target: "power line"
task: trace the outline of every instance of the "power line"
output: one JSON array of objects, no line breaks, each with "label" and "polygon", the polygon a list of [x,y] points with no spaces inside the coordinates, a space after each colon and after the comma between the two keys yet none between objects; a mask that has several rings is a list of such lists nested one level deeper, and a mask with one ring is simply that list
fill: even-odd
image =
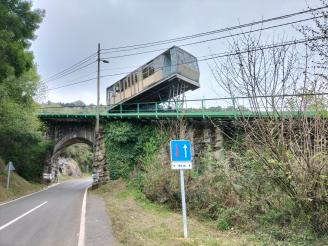
[{"label": "power line", "polygon": [[316,38],[297,40],[284,42],[284,43],[273,45],[263,46],[252,49],[248,49],[246,50],[223,54],[214,54],[210,57],[199,60],[197,61],[200,62],[205,61],[213,59],[226,57],[238,55],[247,53],[252,52],[265,50],[275,48],[288,46],[293,45],[301,44],[317,40],[323,39],[327,39],[327,37],[314,37]]},{"label": "power line", "polygon": [[[222,36],[210,39],[193,42],[179,45],[179,47],[182,47],[212,41],[238,36],[255,32],[268,30],[274,28],[295,24],[319,18],[321,18],[324,16],[316,16],[318,17],[313,17],[305,19],[290,22],[272,26],[252,30],[224,36]],[[135,53],[112,57],[105,57],[102,59],[110,59],[122,57],[127,56],[142,54],[149,53],[157,51],[161,51],[169,49],[170,48],[164,48],[160,49],[148,51],[147,51],[140,53]],[[126,69],[131,68],[135,68],[138,66],[136,65],[134,66],[116,67],[108,69],[103,69],[100,71],[109,71]],[[87,76],[91,74],[95,73],[98,71],[94,71],[84,76]],[[102,54],[111,53],[109,52],[103,52]]]},{"label": "power line", "polygon": [[98,61],[93,61],[81,67],[75,68],[77,69],[72,70],[68,73],[61,76],[55,79],[51,80],[50,80],[44,83],[48,83],[52,81],[60,79],[64,77],[66,77],[70,75],[75,72],[85,68],[97,62]]},{"label": "power line", "polygon": [[[219,29],[213,31],[200,33],[192,35],[159,41],[135,45],[118,47],[114,48],[104,49],[102,50],[112,50],[112,52],[125,52],[126,51],[144,48],[171,43],[188,39],[195,38],[236,29],[264,23],[287,18],[327,8],[328,6],[324,6],[318,8],[297,12],[291,14],[285,15],[263,20],[225,28]],[[82,67],[81,66],[95,56],[96,56],[96,52],[87,57],[66,69],[51,76],[44,80],[45,83],[48,83],[52,81],[57,80],[61,78],[69,75],[94,63],[90,63]],[[178,46],[186,46],[198,44],[222,39],[236,36],[248,33],[250,33],[284,26],[298,23],[317,18],[321,17],[315,17],[291,22],[258,29],[240,33],[225,36],[204,40],[183,44]],[[141,52],[110,57],[103,59],[112,59],[124,57],[149,53],[166,50],[168,48],[163,48],[154,50]],[[118,49],[127,48],[132,47],[134,48],[122,50],[116,50]],[[105,52],[102,54],[111,53],[111,52]]]},{"label": "power line", "polygon": [[[159,41],[144,43],[132,45],[123,46],[104,49],[102,50],[113,50],[111,51],[129,48],[137,49],[150,47],[165,44],[174,42],[181,41],[188,39],[196,38],[208,35],[229,31],[246,27],[248,27],[269,22],[279,20],[296,16],[324,9],[328,7],[328,6],[324,6],[320,7],[303,11],[296,12],[289,14],[271,18],[262,20],[234,26],[230,27],[223,28],[210,31],[196,34],[183,36]],[[120,50],[123,51],[128,51],[126,50]]]},{"label": "power line", "polygon": [[[97,70],[95,70],[91,72],[80,76],[68,82],[65,82],[64,84],[73,82],[80,79],[87,77],[91,75],[93,75],[97,73]],[[121,70],[123,69],[136,68],[136,66],[127,66],[125,67],[119,67],[108,69],[102,69],[100,70],[101,72],[106,71]],[[104,75],[106,76],[105,77],[111,76],[115,76],[130,73],[128,72],[122,72],[124,73],[119,73],[111,75]],[[102,76],[100,77],[104,77],[105,76]]]},{"label": "power line", "polygon": [[74,85],[83,83],[97,79],[95,78],[97,77],[89,79],[76,82],[60,86],[48,89],[45,90],[48,91],[49,91],[58,89]]},{"label": "power line", "polygon": [[72,70],[77,71],[76,69],[87,62],[91,59],[96,56],[96,53],[92,53],[92,54],[78,62],[63,70],[57,73],[50,76],[43,80],[43,82],[48,82],[57,79],[58,77],[62,77],[66,75],[67,74],[69,74]]},{"label": "power line", "polygon": [[[253,22],[235,26],[219,29],[211,31],[169,39],[159,41],[140,44],[104,49],[102,50],[112,50],[112,52],[123,52],[137,49],[146,48],[158,45],[161,45],[184,40],[189,39],[200,37],[217,33],[224,32],[236,29],[255,25],[264,23],[283,19],[307,13],[324,9],[328,7],[328,6],[324,6],[318,8],[310,9],[285,15]],[[95,52],[80,61],[65,69],[57,73],[50,76],[42,82],[48,83],[52,81],[57,80],[61,78],[69,75],[94,63],[90,63],[82,67],[80,66],[87,62],[98,53]],[[254,32],[288,25],[298,23],[312,19],[321,17],[310,18],[273,26],[236,34],[215,38],[195,42],[179,45],[182,46],[187,46],[206,42],[237,36],[242,34]],[[159,51],[166,50],[166,49],[159,49],[148,51],[129,54],[124,55],[105,58],[103,59],[112,59],[129,56],[155,52]],[[112,53],[110,52],[105,52],[102,54],[108,53]],[[129,47],[131,49],[125,49]]]},{"label": "power line", "polygon": [[[222,36],[210,39],[203,40],[189,43],[179,45],[179,47],[181,47],[193,45],[207,42],[219,40],[247,34],[256,32],[261,31],[268,30],[274,28],[290,25],[299,23],[323,17],[321,16],[317,17],[313,17],[305,19],[295,21],[277,25],[257,29],[239,33]],[[120,58],[137,55],[150,53],[167,50],[169,48],[161,48],[159,49],[152,50],[146,51],[133,53],[116,56],[106,57],[103,59],[115,59]],[[102,54],[111,53],[109,52],[105,52]]]},{"label": "power line", "polygon": [[[90,72],[90,73],[79,76],[76,78],[68,82],[65,82],[61,84],[71,83],[77,80],[78,80],[89,77],[91,75],[93,75],[97,73],[97,71],[92,71],[94,72]],[[59,85],[60,87],[61,83],[55,85]]]},{"label": "power line", "polygon": [[[97,77],[94,77],[92,78],[80,81],[74,82],[72,80],[73,83],[66,84],[56,87],[48,89],[45,91],[49,91],[58,89],[74,85],[84,83],[97,79]],[[129,73],[126,72],[124,73],[111,74],[100,76],[100,78],[111,77],[117,76],[120,75],[125,75]]]},{"label": "power line", "polygon": [[[205,58],[199,59],[198,62],[208,61],[209,60],[226,57],[238,55],[246,53],[260,51],[270,49],[287,46],[300,44],[309,42],[321,39],[327,39],[327,37],[313,37],[315,38],[308,39],[296,40],[284,42],[279,44],[269,45],[257,47],[253,49],[250,49],[234,52],[216,53],[211,55],[205,56],[201,56]],[[97,78],[92,78],[90,79],[84,80],[52,88],[51,88],[46,91],[54,90],[74,85],[91,81],[92,80],[96,79]],[[112,74],[101,76],[101,78],[113,76],[124,75],[130,74],[128,73],[119,73],[117,74]],[[191,61],[189,62],[181,63],[177,65],[184,65],[192,63],[196,62],[195,61]],[[176,65],[168,65],[169,66],[164,66],[156,68],[157,69],[169,67],[176,66]]]}]

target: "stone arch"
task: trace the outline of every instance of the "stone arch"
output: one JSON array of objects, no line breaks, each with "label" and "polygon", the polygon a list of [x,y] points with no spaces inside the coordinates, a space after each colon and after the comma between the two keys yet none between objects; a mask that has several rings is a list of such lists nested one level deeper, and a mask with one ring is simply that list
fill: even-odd
[{"label": "stone arch", "polygon": [[47,172],[53,174],[57,167],[56,166],[56,160],[60,155],[63,151],[66,148],[74,144],[81,143],[88,144],[91,148],[93,153],[94,147],[94,138],[90,136],[86,135],[82,137],[83,136],[79,136],[76,134],[70,134],[64,136],[54,145],[49,165],[48,170]]},{"label": "stone arch", "polygon": [[52,156],[52,161],[53,161],[61,154],[64,149],[74,144],[81,143],[83,143],[89,145],[93,150],[94,146],[94,142],[93,142],[89,139],[82,138],[78,137],[74,138],[64,139],[62,139],[54,145]]},{"label": "stone arch", "polygon": [[48,183],[53,181],[51,176],[54,172],[55,165],[54,161],[67,146],[78,143],[84,143],[92,147],[93,157],[93,172],[97,174],[97,178],[93,180],[93,184],[101,184],[107,182],[109,176],[107,171],[105,153],[103,139],[103,131],[99,132],[96,137],[94,120],[86,118],[57,118],[55,117],[45,120],[47,127],[47,137],[54,142],[53,148],[49,152],[45,160],[43,178],[44,182]]},{"label": "stone arch", "polygon": [[94,146],[94,139],[92,138],[87,138],[76,136],[75,134],[72,136],[65,136],[56,143],[53,149],[53,155],[54,155],[58,152],[60,152],[67,147],[74,144],[79,143],[84,143],[92,147]]}]

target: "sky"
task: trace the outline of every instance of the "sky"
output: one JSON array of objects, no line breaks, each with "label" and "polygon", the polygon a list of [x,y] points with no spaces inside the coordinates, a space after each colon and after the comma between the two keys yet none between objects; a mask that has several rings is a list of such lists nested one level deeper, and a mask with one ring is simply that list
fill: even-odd
[{"label": "sky", "polygon": [[[98,43],[100,43],[102,48],[110,48],[162,40],[200,33],[236,25],[274,17],[304,10],[309,5],[314,8],[319,6],[320,0],[177,0],[59,0],[53,1],[33,0],[33,8],[45,9],[45,17],[36,33],[37,37],[32,43],[31,50],[33,51],[41,79],[46,83],[48,90],[46,99],[55,102],[69,102],[81,100],[88,104],[96,102],[96,80],[58,89],[52,89],[60,86],[96,77],[96,63],[86,67],[58,80],[48,81],[47,78],[65,69],[96,52]],[[126,57],[109,59],[109,64],[101,63],[101,76],[129,72],[147,62],[162,52],[156,52]],[[210,69],[213,61],[199,63],[201,89],[186,93],[187,99],[215,98],[225,96],[223,90],[219,88]],[[202,44],[182,47],[187,51],[198,57],[228,51],[229,40],[211,41]],[[287,40],[299,37],[299,33],[291,26],[273,29],[263,34],[264,40],[270,40],[282,37]],[[106,104],[105,92],[107,87],[122,78],[123,74],[101,78],[101,103]],[[147,49],[170,48],[172,45],[218,37],[229,33],[223,33],[192,40],[164,45]],[[272,25],[310,17],[309,14],[267,24]],[[120,54],[103,54],[102,57],[115,56]]]}]

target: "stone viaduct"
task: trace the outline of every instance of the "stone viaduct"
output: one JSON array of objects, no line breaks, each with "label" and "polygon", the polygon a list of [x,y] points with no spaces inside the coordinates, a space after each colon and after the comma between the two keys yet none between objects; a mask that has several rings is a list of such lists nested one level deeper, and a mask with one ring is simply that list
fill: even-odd
[{"label": "stone viaduct", "polygon": [[[39,115],[40,119],[47,125],[47,137],[52,140],[54,144],[52,150],[45,161],[44,168],[44,174],[48,176],[56,171],[56,159],[66,147],[76,143],[85,143],[92,147],[94,156],[93,159],[93,172],[98,176],[98,180],[94,180],[94,184],[101,184],[106,183],[109,179],[109,171],[106,161],[104,139],[104,133],[102,127],[98,136],[95,135],[95,115]],[[184,131],[185,133],[183,137],[192,141],[193,154],[196,162],[200,153],[204,150],[206,146],[211,146],[212,156],[216,159],[223,158],[223,131],[230,131],[234,119],[230,117],[222,117],[219,119],[214,119],[216,123],[214,124],[212,119],[208,117],[193,117],[187,117]],[[123,120],[143,122],[145,124],[153,124],[157,121],[162,120],[170,120],[173,124],[178,121],[163,117],[159,118],[119,117],[106,117],[102,116],[100,125],[107,124],[114,120]]]}]

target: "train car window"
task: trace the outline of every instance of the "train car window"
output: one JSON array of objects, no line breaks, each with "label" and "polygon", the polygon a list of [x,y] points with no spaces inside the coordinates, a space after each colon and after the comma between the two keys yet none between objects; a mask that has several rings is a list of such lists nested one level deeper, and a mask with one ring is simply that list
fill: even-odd
[{"label": "train car window", "polygon": [[120,91],[123,92],[124,90],[124,82],[122,79],[120,82]]},{"label": "train car window", "polygon": [[153,73],[154,75],[155,70],[153,65],[152,63],[148,65],[142,69],[142,71],[143,79],[144,79],[152,75]]},{"label": "train car window", "polygon": [[130,79],[130,75],[127,79],[127,87],[130,87],[131,86]]},{"label": "train car window", "polygon": [[179,51],[177,52],[178,56],[178,64],[182,65],[182,64],[187,66],[192,69],[197,70],[198,70],[197,62],[196,58],[192,56],[187,53]]},{"label": "train car window", "polygon": [[111,97],[115,96],[115,86],[113,86],[109,88],[108,87],[107,94],[108,99],[113,98]]},{"label": "train car window", "polygon": [[155,69],[154,68],[151,64],[149,67],[149,71],[147,72],[149,72],[149,76],[153,74],[154,74]]},{"label": "train car window", "polygon": [[135,75],[135,80],[136,84],[138,82],[138,78],[136,73]]},{"label": "train car window", "polygon": [[144,79],[148,77],[148,66],[142,69],[143,80]]}]

